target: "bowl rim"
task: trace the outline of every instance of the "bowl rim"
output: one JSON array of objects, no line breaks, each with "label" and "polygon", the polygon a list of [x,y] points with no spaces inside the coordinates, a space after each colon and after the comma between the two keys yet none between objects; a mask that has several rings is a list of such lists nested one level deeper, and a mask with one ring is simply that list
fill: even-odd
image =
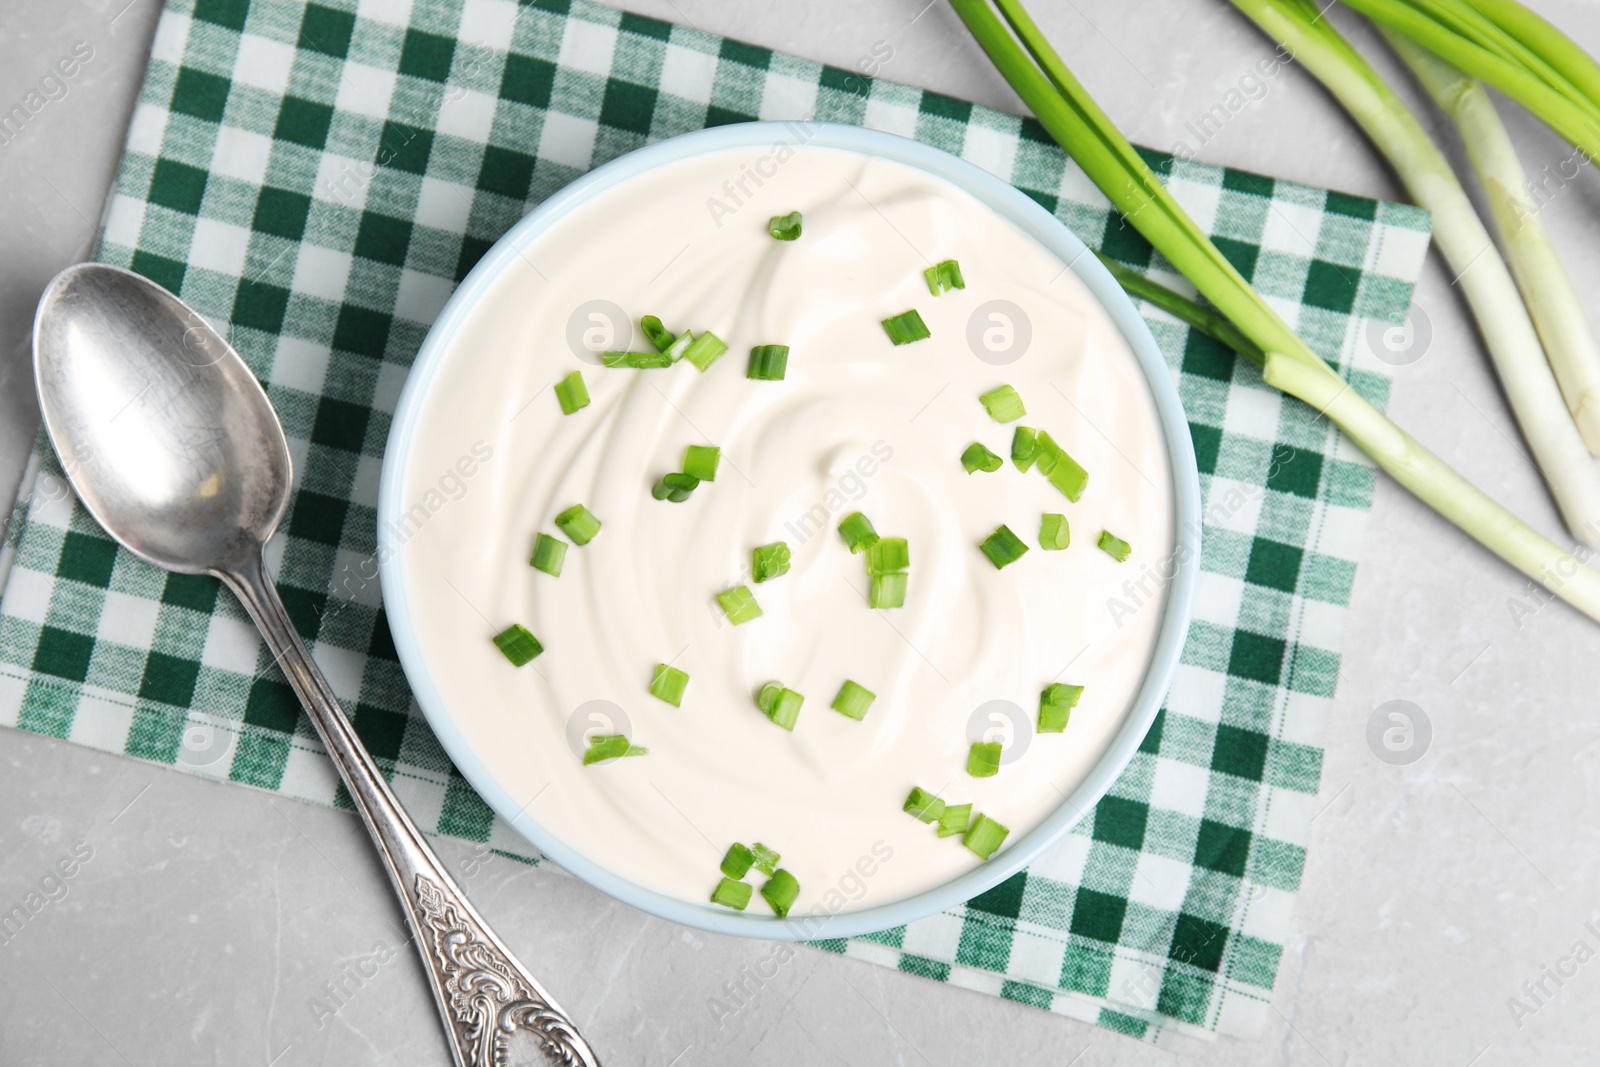
[{"label": "bowl rim", "polygon": [[[377,517],[381,597],[402,668],[425,718],[455,766],[495,813],[559,867],[615,898],[653,915],[706,931],[769,940],[843,938],[900,926],[970,900],[1015,874],[1078,825],[1132,760],[1165,700],[1187,633],[1199,569],[1201,493],[1193,445],[1173,375],[1135,304],[1082,241],[1040,204],[994,174],[938,148],[887,132],[830,123],[765,121],[726,125],[676,135],[630,152],[585,173],[536,206],[493,245],[458,286],[430,328],[408,374],[395,409],[382,462]],[[798,141],[805,146],[839,149],[896,161],[953,183],[1029,234],[1062,260],[1096,298],[1124,338],[1144,374],[1165,436],[1173,484],[1174,537],[1164,614],[1148,669],[1125,719],[1100,760],[1057,809],[991,859],[953,879],[908,897],[856,910],[777,917],[680,899],[640,885],[599,865],[543,827],[487,769],[434,686],[414,627],[394,532],[401,514],[403,481],[423,405],[459,329],[508,266],[567,211],[653,169],[699,155],[735,149],[766,148]]]}]

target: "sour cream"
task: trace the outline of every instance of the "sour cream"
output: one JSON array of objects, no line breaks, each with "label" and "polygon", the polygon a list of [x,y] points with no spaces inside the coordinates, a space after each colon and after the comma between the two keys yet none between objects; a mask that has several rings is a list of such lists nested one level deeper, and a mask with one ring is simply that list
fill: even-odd
[{"label": "sour cream", "polygon": [[[913,785],[1007,825],[1012,844],[1060,804],[1097,762],[1127,714],[1153,653],[1173,544],[1173,486],[1162,429],[1142,371],[1110,319],[1062,260],[962,190],[910,166],[833,149],[801,146],[753,167],[750,152],[711,154],[665,166],[572,210],[523,253],[463,324],[425,401],[402,487],[408,511],[399,554],[426,670],[487,769],[553,835],[621,878],[708,907],[723,852],[733,841],[770,845],[802,885],[795,913],[882,905],[948,881],[983,861],[900,810]],[[1014,426],[993,422],[977,397],[1010,383],[1028,407],[1021,424],[1045,430],[1090,472],[1087,492],[1071,504],[1037,472],[966,473],[958,457],[974,440],[1008,458]],[[870,610],[863,556],[850,554],[835,526],[854,510],[910,545],[909,595],[903,609]],[[600,349],[647,350],[636,320],[654,313],[672,330],[714,331],[730,350],[704,374],[685,361],[667,370],[602,369]],[[581,502],[604,523],[593,542],[569,550],[559,579],[528,566],[533,540],[563,509]],[[653,500],[650,486],[681,466],[688,444],[720,445],[721,471],[683,504]],[[1085,686],[1065,734],[1033,733],[1040,691],[1053,680]],[[757,710],[754,693],[774,679],[806,696],[792,734]],[[650,754],[585,768],[579,759],[585,733],[625,733]],[[547,650],[524,669],[512,668],[489,639],[513,621],[527,625]],[[793,552],[790,572],[760,585],[750,581],[751,549],[781,539]],[[1031,547],[1020,560],[998,571],[976,546],[1003,522]],[[765,343],[791,346],[784,381],[747,380],[748,351]],[[975,780],[965,770],[970,743],[987,736],[1007,743],[999,775]],[[691,676],[681,709],[647,694],[655,664],[669,663]],[[764,614],[731,626],[713,597],[748,582]],[[896,348],[879,321],[915,307],[933,336]],[[846,678],[878,694],[863,722],[828,707]],[[563,417],[551,385],[581,368],[593,403]],[[967,288],[932,297],[922,271],[943,259],[958,259]],[[1038,547],[1040,516],[1066,514],[1072,542],[1063,552]],[[802,238],[784,243],[767,236],[768,217],[802,211]],[[1121,564],[1096,546],[1103,529],[1131,543],[1132,557]]]}]

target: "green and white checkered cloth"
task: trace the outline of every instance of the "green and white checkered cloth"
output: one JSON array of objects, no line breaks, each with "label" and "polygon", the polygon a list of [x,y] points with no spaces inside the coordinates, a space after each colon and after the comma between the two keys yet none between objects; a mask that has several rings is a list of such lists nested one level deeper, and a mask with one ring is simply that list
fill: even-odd
[{"label": "green and white checkered cloth", "polygon": [[[373,583],[349,600],[332,576],[373,554],[379,461],[406,369],[455,283],[524,211],[586,170],[648,142],[705,126],[754,119],[822,118],[905,134],[963,156],[1032,194],[1093,247],[1171,280],[1167,269],[1032,120],[577,0],[167,0],[96,254],[161,282],[222,327],[267,388],[291,439],[298,493],[268,557],[294,621],[418,824],[526,857],[532,852],[458,776],[413,705]],[[1257,1034],[1264,1021],[1309,837],[1342,623],[1374,484],[1374,471],[1311,410],[1284,400],[1230,352],[1150,309],[1191,423],[1207,506],[1198,608],[1171,695],[1139,754],[1090,817],[1032,868],[962,907],[909,926],[821,947],[1151,1038],[1162,1032]],[[330,763],[240,606],[210,578],[164,574],[115,547],[65,489],[54,457],[42,448],[8,528],[9,575],[0,604],[0,723],[325,804],[346,803]],[[1152,155],[1181,201],[1303,336],[1377,404],[1388,384],[1361,338],[1404,316],[1429,238],[1424,212]]]}]

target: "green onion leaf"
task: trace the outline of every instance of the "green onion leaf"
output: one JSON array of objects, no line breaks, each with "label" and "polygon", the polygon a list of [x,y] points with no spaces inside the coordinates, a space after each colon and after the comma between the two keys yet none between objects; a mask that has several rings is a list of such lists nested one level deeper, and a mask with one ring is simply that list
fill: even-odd
[{"label": "green onion leaf", "polygon": [[912,309],[897,315],[882,320],[882,325],[893,345],[902,345],[930,337],[931,333],[916,309]]},{"label": "green onion leaf", "polygon": [[803,695],[776,682],[768,682],[760,691],[757,698],[757,705],[767,716],[773,722],[786,730],[792,731],[797,721],[804,699]]},{"label": "green onion leaf", "polygon": [[631,744],[626,736],[621,734],[601,735],[590,735],[582,761],[585,766],[618,758],[648,755],[648,749]]},{"label": "green onion leaf", "polygon": [[1026,412],[1023,402],[1014,388],[1007,383],[987,393],[983,394],[978,397],[992,419],[1000,423],[1008,423],[1024,416]]},{"label": "green onion leaf", "polygon": [[692,345],[694,339],[688,330],[678,337],[661,353],[674,363],[683,358],[688,350]]},{"label": "green onion leaf", "polygon": [[755,548],[752,554],[752,570],[753,580],[758,584],[785,574],[790,570],[790,550],[785,542],[781,541]]},{"label": "green onion leaf", "polygon": [[799,891],[799,883],[789,871],[780,868],[775,871],[770,879],[762,886],[760,893],[779,918],[786,916],[797,898]]},{"label": "green onion leaf", "polygon": [[903,810],[925,823],[933,823],[939,820],[946,808],[945,802],[936,795],[925,790],[919,786],[912,789],[903,806]]},{"label": "green onion leaf", "polygon": [[720,869],[723,874],[731,879],[742,879],[754,863],[755,855],[752,850],[740,843],[736,842],[730,846],[721,862]]},{"label": "green onion leaf", "polygon": [[1000,569],[1015,561],[1028,551],[1027,545],[1003,524],[978,546],[996,567]]},{"label": "green onion leaf", "polygon": [[578,504],[559,513],[555,518],[555,523],[573,542],[580,547],[589,543],[601,528],[601,521],[597,518],[582,505]]},{"label": "green onion leaf", "polygon": [[880,575],[902,573],[909,568],[909,549],[907,539],[898,537],[879,538],[866,549],[866,567],[868,575]]},{"label": "green onion leaf", "polygon": [[663,353],[649,353],[618,351],[602,352],[602,364],[608,368],[659,369],[672,366],[673,362],[671,357]]},{"label": "green onion leaf", "polygon": [[756,869],[769,876],[774,874],[781,859],[780,854],[759,842],[752,844],[752,851],[754,858],[754,865]]},{"label": "green onion leaf", "polygon": [[998,773],[1002,751],[1002,742],[976,742],[971,745],[966,768],[969,776],[981,778],[994,776]]},{"label": "green onion leaf", "polygon": [[687,673],[667,664],[657,664],[649,689],[650,694],[667,703],[681,708],[681,702],[689,680]]},{"label": "green onion leaf", "polygon": [[753,893],[753,888],[750,884],[727,877],[723,877],[714,890],[710,898],[711,902],[740,911],[745,910]]},{"label": "green onion leaf", "polygon": [[941,838],[965,833],[968,828],[972,805],[968,803],[959,805],[946,804],[937,822],[937,836]]},{"label": "green onion leaf", "polygon": [[1009,829],[981,812],[971,823],[963,838],[963,844],[981,859],[987,860],[1001,845],[1009,833]]},{"label": "green onion leaf", "polygon": [[903,608],[907,593],[908,583],[907,575],[903,573],[885,573],[871,576],[869,586],[869,607],[876,609]]},{"label": "green onion leaf", "polygon": [[855,720],[862,720],[876,698],[873,692],[853,681],[846,679],[830,706],[835,710]]},{"label": "green onion leaf", "polygon": [[590,404],[590,397],[580,370],[575,370],[555,385],[554,390],[564,415],[570,415]]},{"label": "green onion leaf", "polygon": [[708,330],[698,335],[683,353],[683,357],[703,372],[707,369],[727,351],[727,344]]},{"label": "green onion leaf", "polygon": [[717,600],[733,625],[738,625],[752,620],[762,615],[762,610],[747,586],[741,585],[715,595]]},{"label": "green onion leaf", "polygon": [[840,523],[838,529],[853,555],[862,552],[878,541],[879,537],[868,518],[860,512],[854,512],[844,518]]},{"label": "green onion leaf", "polygon": [[541,532],[537,537],[535,547],[529,564],[542,572],[558,577],[562,571],[565,555],[569,546],[560,539]]},{"label": "green onion leaf", "polygon": [[747,378],[754,380],[777,381],[784,380],[789,349],[788,345],[759,345],[752,348],[747,369]]},{"label": "green onion leaf", "polygon": [[1064,732],[1068,724],[1071,711],[1078,703],[1084,687],[1057,683],[1052,683],[1041,692],[1038,719],[1038,733]]},{"label": "green onion leaf", "polygon": [[1107,530],[1103,530],[1099,538],[1098,547],[1104,551],[1114,559],[1120,562],[1127,560],[1131,552],[1131,547],[1128,543],[1113,535]]},{"label": "green onion leaf", "polygon": [[1065,516],[1055,513],[1044,513],[1042,517],[1039,537],[1041,548],[1048,550],[1065,550],[1070,542],[1070,531],[1068,521]]},{"label": "green onion leaf", "polygon": [[978,470],[986,472],[993,472],[999,470],[1003,463],[1002,458],[980,443],[974,442],[965,449],[961,456],[961,461],[968,474]]},{"label": "green onion leaf", "polygon": [[710,482],[714,481],[720,460],[720,448],[715,446],[689,445],[686,450],[683,466],[683,473],[700,481]]},{"label": "green onion leaf", "polygon": [[544,647],[522,624],[513,624],[493,637],[493,642],[515,667],[521,667],[542,653]]},{"label": "green onion leaf", "polygon": [[691,475],[677,472],[664,475],[652,488],[652,496],[658,500],[667,500],[671,502],[682,502],[687,500],[699,483],[698,479]]},{"label": "green onion leaf", "polygon": [[774,216],[769,219],[768,228],[769,235],[778,241],[794,241],[802,235],[802,214],[797,210],[786,215],[780,216]]},{"label": "green onion leaf", "polygon": [[1037,453],[1035,461],[1038,468],[1056,488],[1072,502],[1077,502],[1086,488],[1088,477],[1087,471],[1080,465],[1045,432],[1040,431],[1037,436]]},{"label": "green onion leaf", "polygon": [[658,352],[665,352],[674,342],[675,338],[673,334],[665,328],[660,318],[652,315],[645,315],[640,322],[641,328],[646,337]]},{"label": "green onion leaf", "polygon": [[1018,470],[1025,472],[1032,468],[1035,462],[1038,448],[1038,431],[1032,427],[1018,426],[1014,431],[1011,449],[1011,457]]},{"label": "green onion leaf", "polygon": [[924,277],[931,295],[938,296],[947,291],[965,288],[964,279],[958,262],[952,259],[943,261],[924,270]]}]

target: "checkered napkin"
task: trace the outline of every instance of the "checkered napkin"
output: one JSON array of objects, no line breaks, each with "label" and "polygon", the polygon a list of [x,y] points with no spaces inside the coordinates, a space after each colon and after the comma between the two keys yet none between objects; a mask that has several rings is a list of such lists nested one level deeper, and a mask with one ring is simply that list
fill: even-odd
[{"label": "checkered napkin", "polygon": [[[267,388],[287,430],[299,481],[291,512],[268,557],[293,620],[418,824],[529,858],[532,853],[456,773],[412,703],[375,588],[333,583],[374,554],[379,461],[406,369],[455,283],[524,211],[586,170],[655,139],[735,120],[817,118],[901,133],[963,156],[1027,191],[1089,243],[1130,264],[1176,279],[1033,121],[578,0],[257,0],[167,0],[97,253],[164,284],[220,326]],[[1029,869],[964,906],[908,926],[821,947],[1151,1038],[1166,1030],[1257,1034],[1264,1020],[1308,840],[1344,615],[1374,473],[1313,411],[1280,399],[1244,361],[1154,310],[1146,311],[1190,417],[1207,508],[1198,610],[1167,705],[1129,768],[1079,828]],[[9,576],[0,605],[0,720],[15,727],[321,803],[348,805],[330,763],[240,606],[210,578],[166,574],[117,549],[66,491],[54,456],[41,447],[8,529]],[[1384,403],[1388,384],[1361,337],[1403,317],[1429,236],[1423,212],[1149,154],[1178,197],[1283,315],[1371,401]]]}]

